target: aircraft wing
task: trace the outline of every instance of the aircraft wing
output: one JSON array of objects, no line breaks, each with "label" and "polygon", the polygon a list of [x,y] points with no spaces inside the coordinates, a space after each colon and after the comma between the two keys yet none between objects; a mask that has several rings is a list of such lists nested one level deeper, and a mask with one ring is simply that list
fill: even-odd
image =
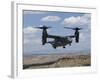
[{"label": "aircraft wing", "polygon": [[62,38],[62,37],[54,35],[48,35],[48,38],[52,38],[57,39],[58,38]]},{"label": "aircraft wing", "polygon": [[76,36],[72,35],[64,36],[64,37],[53,35],[48,35],[48,38],[59,39],[70,37],[70,38],[74,38]]},{"label": "aircraft wing", "polygon": [[76,36],[72,35],[68,35],[70,36],[64,36],[67,37],[74,38]]}]

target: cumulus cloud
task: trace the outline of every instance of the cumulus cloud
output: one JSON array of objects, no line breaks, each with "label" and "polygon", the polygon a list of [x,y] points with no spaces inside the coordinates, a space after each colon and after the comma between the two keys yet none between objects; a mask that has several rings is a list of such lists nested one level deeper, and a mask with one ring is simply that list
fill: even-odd
[{"label": "cumulus cloud", "polygon": [[46,16],[44,17],[40,20],[48,22],[49,21],[59,21],[60,19],[60,17],[58,16]]},{"label": "cumulus cloud", "polygon": [[[49,50],[49,46],[50,48],[51,46],[47,44],[43,46],[41,40],[42,42],[41,38],[42,34],[41,35],[42,31],[39,29],[35,29],[34,27],[30,26],[26,27],[23,29],[24,33],[23,31],[24,35],[23,33],[24,37],[23,35],[24,40],[23,38],[24,42],[23,41],[24,54],[36,53],[34,52],[38,53],[36,52],[41,53],[44,51],[47,52]],[[45,50],[46,50],[47,51],[45,51]]]},{"label": "cumulus cloud", "polygon": [[34,39],[38,37],[37,36],[36,34],[40,31],[39,30],[31,26],[24,28],[24,44],[30,44],[34,41],[35,43],[39,43],[37,42],[39,41]]},{"label": "cumulus cloud", "polygon": [[[64,26],[73,27],[80,27],[84,29],[80,30],[80,41],[77,45],[77,49],[87,49],[91,47],[91,14],[85,14],[81,16],[72,16],[64,19],[62,23]],[[77,43],[72,43],[75,44]],[[73,46],[74,48],[74,45]]]},{"label": "cumulus cloud", "polygon": [[34,28],[31,26],[24,28],[24,33],[26,34],[35,33],[39,30],[38,29]]},{"label": "cumulus cloud", "polygon": [[63,22],[62,23],[63,25],[68,26],[79,26],[86,25],[90,24],[90,14],[85,14],[82,16],[75,16],[77,17],[72,16],[68,18],[65,18]]}]

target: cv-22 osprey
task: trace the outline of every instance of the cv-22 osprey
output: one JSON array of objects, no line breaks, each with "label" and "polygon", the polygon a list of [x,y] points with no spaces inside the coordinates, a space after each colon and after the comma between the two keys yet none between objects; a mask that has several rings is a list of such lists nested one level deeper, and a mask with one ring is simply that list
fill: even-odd
[{"label": "cv-22 osprey", "polygon": [[[64,36],[51,35],[47,33],[47,29],[52,28],[44,25],[41,27],[34,27],[36,28],[44,30],[42,32],[42,45],[45,45],[46,43],[50,43],[55,50],[57,47],[61,47],[65,48],[66,45],[70,45],[71,47],[72,39],[73,38],[75,38],[75,42],[78,43],[79,41],[79,30],[83,29],[82,28],[74,27],[76,28],[65,27],[63,28],[70,29],[71,29],[75,31],[75,33],[74,34],[69,36],[66,36],[62,37]],[[47,38],[51,38],[55,40],[49,41],[47,41]]]}]

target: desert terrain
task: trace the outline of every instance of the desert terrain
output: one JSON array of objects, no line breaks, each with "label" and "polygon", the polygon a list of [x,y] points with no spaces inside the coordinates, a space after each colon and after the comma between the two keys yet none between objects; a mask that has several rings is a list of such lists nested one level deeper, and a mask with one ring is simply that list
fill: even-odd
[{"label": "desert terrain", "polygon": [[47,55],[24,55],[23,58],[23,69],[32,69],[47,68],[52,68],[67,67],[75,67],[90,66],[91,64],[91,58],[90,54],[79,54],[75,55],[71,54],[73,55],[63,54],[54,54],[50,55],[46,54]]}]

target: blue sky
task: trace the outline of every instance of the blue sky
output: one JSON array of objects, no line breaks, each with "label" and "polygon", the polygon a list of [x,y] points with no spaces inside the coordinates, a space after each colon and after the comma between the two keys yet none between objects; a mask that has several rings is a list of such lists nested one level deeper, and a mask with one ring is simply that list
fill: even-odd
[{"label": "blue sky", "polygon": [[[83,13],[67,12],[57,12],[47,11],[49,12],[43,11],[34,11],[24,10],[23,13],[23,33],[24,37],[23,46],[24,49],[23,50],[24,54],[41,54],[52,53],[50,54],[55,53],[61,53],[78,52],[90,52],[91,44],[91,14],[87,13]],[[58,47],[57,49],[52,48],[51,44],[47,44],[43,46],[41,42],[41,36],[42,30],[40,30],[33,27],[38,27],[42,26],[43,25],[51,26],[53,28],[49,29],[48,30],[48,34],[54,35],[65,36],[74,34],[74,31],[72,30],[64,29],[64,27],[80,27],[84,29],[80,31],[80,41],[77,45],[77,42],[76,44],[73,38],[73,41],[72,46],[66,45],[66,47],[64,50],[62,47]],[[47,39],[50,40],[52,39]]]}]

